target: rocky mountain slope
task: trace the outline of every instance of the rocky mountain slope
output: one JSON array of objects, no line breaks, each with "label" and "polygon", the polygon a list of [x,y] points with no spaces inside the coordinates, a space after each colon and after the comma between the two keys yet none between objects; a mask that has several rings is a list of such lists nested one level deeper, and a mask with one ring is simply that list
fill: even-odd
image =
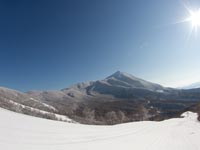
[{"label": "rocky mountain slope", "polygon": [[78,122],[88,124],[114,124],[126,122],[146,120],[161,120],[179,116],[184,110],[192,105],[195,105],[200,99],[200,89],[193,89],[185,90],[169,88],[164,87],[158,84],[152,83],[123,72],[118,71],[102,80],[87,82],[76,84],[68,88],[63,89],[59,91],[31,91],[24,93],[9,89],[4,88],[0,88],[0,107],[19,112],[35,116],[58,120],[63,120],[67,121],[70,118]]}]

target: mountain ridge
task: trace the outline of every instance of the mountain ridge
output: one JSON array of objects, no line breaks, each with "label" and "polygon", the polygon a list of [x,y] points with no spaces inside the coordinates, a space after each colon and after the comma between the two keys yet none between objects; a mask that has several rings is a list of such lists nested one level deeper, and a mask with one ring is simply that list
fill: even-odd
[{"label": "mountain ridge", "polygon": [[[200,89],[196,89],[184,90],[165,87],[161,85],[144,80],[127,73],[118,71],[101,80],[78,83],[66,88],[60,90],[32,91],[25,92],[25,93],[6,88],[0,88],[0,107],[21,113],[56,120],[60,120],[54,116],[56,114],[66,116],[77,122],[88,124],[114,124],[126,122],[146,120],[161,120],[179,116],[181,112],[182,112],[188,107],[195,104],[200,98]],[[44,114],[40,112],[31,110],[39,110],[49,112]]]},{"label": "mountain ridge", "polygon": [[183,89],[189,89],[200,88],[200,82],[196,82],[182,87],[179,88]]}]

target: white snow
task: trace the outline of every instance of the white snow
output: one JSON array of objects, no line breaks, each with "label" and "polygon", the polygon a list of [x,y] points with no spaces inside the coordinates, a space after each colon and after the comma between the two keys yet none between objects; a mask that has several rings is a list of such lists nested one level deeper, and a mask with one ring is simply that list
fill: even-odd
[{"label": "white snow", "polygon": [[102,126],[84,125],[54,121],[38,118],[16,113],[2,109],[0,109],[0,117],[1,121],[0,126],[0,148],[3,150],[200,150],[200,123],[196,120],[197,115],[193,113],[189,112],[183,114],[184,118],[172,119],[160,122],[150,122],[150,121],[130,123],[112,126]]},{"label": "white snow", "polygon": [[177,88],[181,89],[191,89],[200,88],[200,82],[195,82],[197,83],[194,83],[180,87]]},{"label": "white snow", "polygon": [[56,108],[52,106],[39,101],[40,100],[37,100],[31,97],[30,100],[37,102],[48,108],[54,110],[52,111],[57,111],[57,109]]},{"label": "white snow", "polygon": [[164,93],[164,91],[162,90],[156,90],[156,92],[160,93]]},{"label": "white snow", "polygon": [[50,112],[49,112],[35,108],[21,104],[18,103],[11,100],[7,100],[7,102],[16,106],[19,106],[23,108],[28,108],[31,110],[29,111],[35,112],[33,111],[43,114],[47,114],[52,115],[50,114],[54,115],[55,115],[55,116],[58,120],[63,121],[76,123],[78,123],[69,118],[63,115],[58,114]]}]

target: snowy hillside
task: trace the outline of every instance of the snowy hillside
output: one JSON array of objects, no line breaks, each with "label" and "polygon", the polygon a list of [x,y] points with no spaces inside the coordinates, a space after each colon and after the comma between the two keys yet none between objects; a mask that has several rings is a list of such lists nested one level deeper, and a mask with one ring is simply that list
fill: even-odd
[{"label": "snowy hillside", "polygon": [[120,91],[117,90],[126,90],[131,89],[135,90],[136,89],[143,90],[154,91],[155,92],[168,90],[168,88],[164,88],[164,87],[158,84],[152,83],[136,77],[130,74],[123,72],[118,71],[113,74],[102,80],[93,81],[80,83],[74,85],[69,88],[68,88],[61,90],[69,95],[69,96],[81,98],[88,94],[93,96],[97,93],[105,94],[118,95],[116,94]]},{"label": "snowy hillside", "polygon": [[147,81],[124,72],[117,71],[111,75],[101,80],[84,82],[76,84],[61,90],[27,91],[26,93],[3,87],[0,87],[0,107],[16,112],[33,116],[55,120],[72,121],[78,122],[82,124],[99,125],[110,125],[130,122],[139,121],[158,121],[178,117],[189,108],[197,104],[200,99],[200,89],[186,89],[188,90],[168,88],[158,84]]},{"label": "snowy hillside", "polygon": [[2,150],[67,150],[112,150],[131,150],[135,149],[140,150],[199,150],[200,148],[200,123],[196,119],[197,115],[189,112],[184,114],[185,118],[173,119],[167,120],[160,122],[138,122],[118,125],[112,126],[102,126],[84,125],[60,122],[38,118],[12,112],[4,109],[0,109],[0,117],[1,121],[0,128],[0,144]]},{"label": "snowy hillside", "polygon": [[189,89],[200,88],[200,82],[195,82],[197,83],[193,83],[189,85],[182,87],[179,88],[183,89]]}]

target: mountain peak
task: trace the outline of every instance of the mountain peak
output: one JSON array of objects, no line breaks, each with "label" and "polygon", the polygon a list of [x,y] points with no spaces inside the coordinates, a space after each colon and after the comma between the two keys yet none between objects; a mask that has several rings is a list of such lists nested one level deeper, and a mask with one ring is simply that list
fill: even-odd
[{"label": "mountain peak", "polygon": [[120,74],[124,72],[122,72],[118,70],[119,71],[117,71],[113,74]]},{"label": "mountain peak", "polygon": [[129,77],[134,77],[132,75],[125,72],[117,71],[116,72],[106,78],[107,79],[114,77],[115,78],[120,78],[124,76]]},{"label": "mountain peak", "polygon": [[163,87],[160,85],[153,83],[144,80],[134,76],[128,73],[119,71],[116,71],[115,73],[110,76],[107,77],[104,82],[105,82],[105,81],[111,85],[121,87],[134,88],[146,89],[152,91],[163,90]]},{"label": "mountain peak", "polygon": [[110,76],[116,77],[114,76],[119,76],[123,74],[124,73],[120,71],[116,71],[115,73]]}]

